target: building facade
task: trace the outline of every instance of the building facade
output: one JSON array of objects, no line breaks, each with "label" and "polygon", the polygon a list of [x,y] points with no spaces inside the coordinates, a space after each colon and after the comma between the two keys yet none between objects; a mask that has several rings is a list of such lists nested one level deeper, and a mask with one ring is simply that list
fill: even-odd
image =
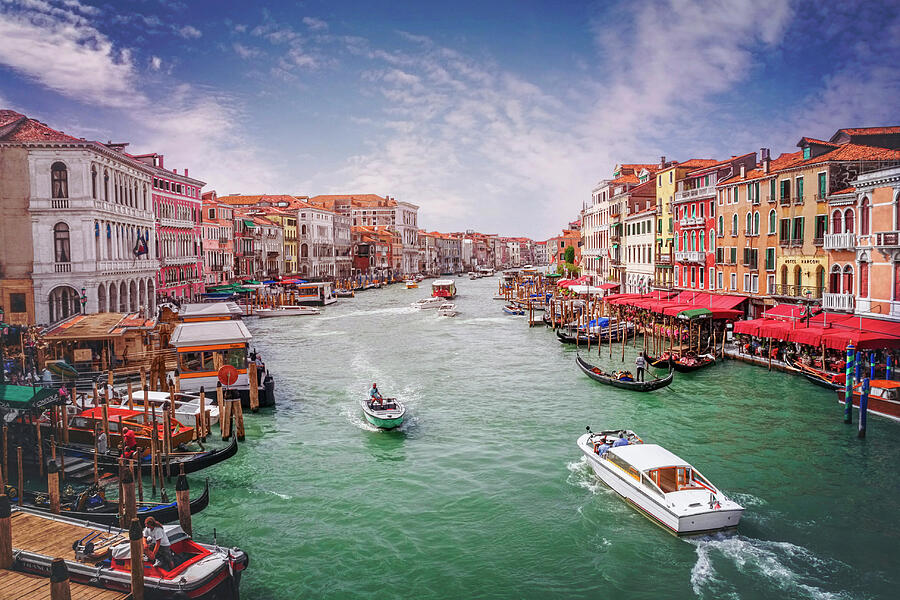
[{"label": "building facade", "polygon": [[234,273],[234,209],[228,205],[217,201],[215,191],[202,194],[202,237],[204,273],[204,282],[206,286],[212,286],[224,284],[230,282]]}]

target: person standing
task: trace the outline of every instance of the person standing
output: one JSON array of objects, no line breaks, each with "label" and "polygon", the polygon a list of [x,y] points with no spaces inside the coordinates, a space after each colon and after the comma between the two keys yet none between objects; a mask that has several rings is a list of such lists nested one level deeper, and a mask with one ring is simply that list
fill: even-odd
[{"label": "person standing", "polygon": [[374,404],[377,399],[378,404],[383,404],[383,399],[381,394],[377,387],[377,383],[373,383],[373,385],[369,393],[370,400],[370,404]]},{"label": "person standing", "polygon": [[636,381],[644,382],[644,373],[647,365],[647,361],[645,357],[643,352],[638,354],[638,355],[635,361],[636,373]]}]

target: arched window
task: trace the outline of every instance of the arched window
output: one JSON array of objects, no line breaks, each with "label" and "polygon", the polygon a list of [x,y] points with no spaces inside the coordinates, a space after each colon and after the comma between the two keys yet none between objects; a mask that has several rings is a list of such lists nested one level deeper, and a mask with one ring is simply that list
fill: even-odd
[{"label": "arched window", "polygon": [[718,218],[718,232],[717,232],[719,236],[724,236],[724,218],[721,214]]},{"label": "arched window", "polygon": [[799,295],[801,291],[802,285],[802,269],[800,265],[796,265],[794,268],[794,275],[795,295]]},{"label": "arched window", "polygon": [[745,217],[745,231],[747,235],[752,234],[752,213],[748,211]]},{"label": "arched window", "polygon": [[98,187],[98,177],[96,167],[95,165],[91,165],[91,180],[92,194],[92,198],[97,199]]},{"label": "arched window", "polygon": [[688,232],[684,231],[686,232],[683,232],[682,247],[682,251],[687,251],[688,249]]},{"label": "arched window", "polygon": [[854,222],[854,212],[851,208],[846,208],[844,215],[844,219],[845,231],[848,233],[852,233],[855,231]]},{"label": "arched window", "polygon": [[697,248],[700,252],[705,251],[705,247],[704,232],[700,230],[699,235],[699,241],[698,248]]},{"label": "arched window", "polygon": [[841,267],[838,265],[833,265],[829,277],[829,289],[831,293],[840,293],[841,289]]},{"label": "arched window", "polygon": [[775,234],[777,229],[777,219],[776,212],[773,208],[769,213],[768,222],[769,222],[768,227],[768,234]]},{"label": "arched window", "polygon": [[714,230],[711,229],[709,232],[709,251],[711,252],[715,252],[715,235]]},{"label": "arched window", "polygon": [[848,264],[844,266],[843,273],[843,282],[842,293],[847,294],[853,294],[853,270],[852,266]]},{"label": "arched window", "polygon": [[69,317],[74,314],[80,312],[80,298],[75,289],[68,286],[60,286],[52,290],[49,295],[49,313],[51,324]]},{"label": "arched window", "polygon": [[732,237],[737,235],[738,225],[738,217],[736,213],[734,213],[732,219],[732,224],[731,233]]},{"label": "arched window", "polygon": [[869,235],[870,207],[868,198],[864,197],[861,203],[860,210],[860,235]]},{"label": "arched window", "polygon": [[51,167],[52,198],[68,198],[67,169],[64,163],[60,162],[54,162]]},{"label": "arched window", "polygon": [[106,202],[110,200],[109,189],[109,181],[110,179],[108,170],[104,168],[104,194],[103,198]]},{"label": "arched window", "polygon": [[55,263],[69,263],[71,258],[70,251],[70,247],[69,228],[67,224],[63,223],[57,223],[54,227],[54,239]]},{"label": "arched window", "polygon": [[689,250],[691,251],[695,251],[697,247],[696,245],[697,241],[696,235],[696,231],[695,231],[691,233],[690,242],[690,246]]},{"label": "arched window", "polygon": [[753,217],[753,235],[759,235],[760,229],[760,213],[757,211],[755,211]]},{"label": "arched window", "polygon": [[843,216],[840,210],[837,209],[832,212],[832,233],[839,234],[837,233],[842,233],[843,225]]},{"label": "arched window", "polygon": [[869,284],[868,280],[869,270],[869,266],[868,262],[859,262],[859,291],[857,295],[860,297],[867,298],[869,297]]}]

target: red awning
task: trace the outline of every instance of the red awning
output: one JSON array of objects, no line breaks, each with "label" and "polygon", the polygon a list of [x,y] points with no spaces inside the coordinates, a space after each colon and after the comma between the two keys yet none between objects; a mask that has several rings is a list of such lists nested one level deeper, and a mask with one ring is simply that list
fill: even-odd
[{"label": "red awning", "polygon": [[734,325],[733,332],[736,334],[744,334],[758,337],[760,325],[770,321],[766,319],[754,319],[752,320],[747,320],[737,321]]},{"label": "red awning", "polygon": [[769,338],[773,338],[784,341],[788,340],[788,338],[792,330],[792,323],[782,321],[768,320],[768,323],[761,323],[758,330],[758,336]]},{"label": "red awning", "polygon": [[692,304],[684,303],[677,303],[671,304],[661,310],[663,314],[671,316],[675,316],[683,310],[689,310],[693,308],[700,308]]},{"label": "red awning", "polygon": [[796,319],[800,318],[800,313],[803,307],[796,305],[782,303],[784,304],[779,304],[772,308],[767,310],[763,313],[763,317],[773,319]]},{"label": "red awning", "polygon": [[615,289],[620,287],[620,283],[606,283],[598,286],[596,286],[600,289],[607,290]]},{"label": "red awning", "polygon": [[900,348],[900,337],[891,336],[886,334],[853,330],[849,330],[822,336],[826,347],[838,350],[845,350],[847,346],[852,342],[857,349],[895,349]]},{"label": "red awning", "polygon": [[817,347],[821,346],[823,337],[835,331],[832,329],[828,329],[818,326],[812,326],[808,327],[798,326],[789,334],[789,340],[798,343]]}]

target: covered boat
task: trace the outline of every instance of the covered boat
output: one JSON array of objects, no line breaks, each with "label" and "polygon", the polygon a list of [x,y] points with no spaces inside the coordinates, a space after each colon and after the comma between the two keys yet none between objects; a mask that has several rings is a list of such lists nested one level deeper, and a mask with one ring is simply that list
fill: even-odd
[{"label": "covered boat", "polygon": [[437,315],[445,317],[454,317],[458,315],[458,311],[456,309],[456,305],[452,303],[443,303],[438,309]]},{"label": "covered boat", "polygon": [[736,529],[745,509],[729,498],[705,478],[690,464],[659,445],[639,443],[615,446],[619,432],[606,431],[594,433],[589,430],[577,439],[577,445],[598,477],[626,501],[662,527],[676,535],[694,535]]},{"label": "covered boat", "polygon": [[[67,516],[45,514],[29,509],[12,507],[12,543],[18,569],[46,576],[55,557],[64,558],[71,581],[126,593],[131,591],[131,556],[128,530],[86,523]],[[223,548],[217,545],[196,542],[177,525],[163,526],[176,559],[173,570],[166,570],[143,560],[145,598],[189,598],[197,600],[238,600],[241,574],[249,564],[248,554],[237,548]],[[142,535],[139,528],[133,535]]]},{"label": "covered boat", "polygon": [[273,308],[258,308],[253,312],[260,318],[317,315],[321,312],[318,308],[307,306],[289,305]]},{"label": "covered boat", "polygon": [[423,298],[411,304],[412,307],[419,309],[425,309],[438,308],[444,304],[445,304],[445,300],[443,298],[435,297],[430,297],[426,298]]},{"label": "covered boat", "polygon": [[673,361],[671,366],[677,371],[683,373],[689,373],[714,364],[717,362],[713,355],[707,354],[698,357],[688,356],[683,356]]},{"label": "covered boat", "polygon": [[448,279],[439,279],[432,282],[432,297],[441,298],[449,300],[455,298],[456,294],[456,290],[455,281]]},{"label": "covered boat", "polygon": [[374,402],[369,399],[361,400],[360,403],[366,419],[370,424],[383,429],[392,429],[400,426],[403,422],[406,410],[404,405],[394,398],[386,398],[381,402]]},{"label": "covered boat", "polygon": [[[888,380],[871,379],[867,403],[867,412],[892,419],[900,422],[900,382]],[[854,384],[852,403],[855,408],[859,409],[862,389],[862,382]],[[844,404],[846,396],[846,389],[838,389],[837,393],[840,403]]]},{"label": "covered boat", "polygon": [[673,381],[674,375],[674,370],[670,370],[669,374],[663,378],[655,378],[644,381],[634,381],[633,379],[617,377],[615,373],[607,373],[583,360],[580,356],[576,356],[576,362],[580,369],[592,379],[601,383],[615,387],[634,391],[645,392],[656,390],[667,386]]}]

